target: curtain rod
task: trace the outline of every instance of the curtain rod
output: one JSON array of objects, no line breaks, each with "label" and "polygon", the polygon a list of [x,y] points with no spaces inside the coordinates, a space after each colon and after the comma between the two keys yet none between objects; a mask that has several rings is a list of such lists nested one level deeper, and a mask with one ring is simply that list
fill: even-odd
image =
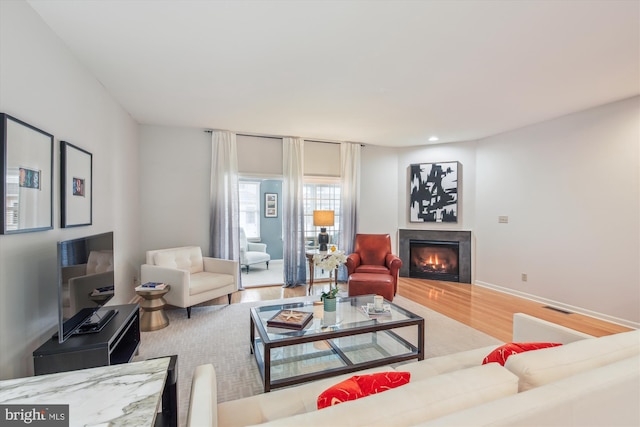
[{"label": "curtain rod", "polygon": [[[236,133],[237,136],[258,137],[273,139],[282,139],[286,137],[280,136],[261,134]],[[341,144],[341,141],[317,140],[301,138],[305,141],[320,143],[337,144]],[[207,133],[211,133],[214,131],[210,129],[205,129],[204,132]],[[358,143],[363,147],[367,144],[362,143]],[[343,142],[349,142],[348,140]]]}]

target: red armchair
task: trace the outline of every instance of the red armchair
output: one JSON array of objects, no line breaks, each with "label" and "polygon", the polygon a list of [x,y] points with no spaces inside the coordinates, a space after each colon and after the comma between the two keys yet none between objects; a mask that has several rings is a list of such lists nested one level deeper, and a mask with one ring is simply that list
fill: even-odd
[{"label": "red armchair", "polygon": [[356,234],[354,253],[348,255],[346,264],[349,277],[352,273],[367,273],[391,275],[393,280],[394,296],[397,292],[397,279],[399,270],[402,265],[401,259],[395,255],[391,253],[391,240],[389,234]]}]

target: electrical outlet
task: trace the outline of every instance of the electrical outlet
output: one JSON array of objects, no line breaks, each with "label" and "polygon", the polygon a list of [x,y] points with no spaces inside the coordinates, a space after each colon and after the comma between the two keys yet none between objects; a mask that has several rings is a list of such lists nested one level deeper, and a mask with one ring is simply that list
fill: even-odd
[{"label": "electrical outlet", "polygon": [[527,273],[522,273],[521,275],[521,279],[523,282],[527,282],[528,278],[528,277]]},{"label": "electrical outlet", "polygon": [[509,220],[508,216],[502,215],[500,216],[498,216],[498,223],[505,224],[509,222]]}]

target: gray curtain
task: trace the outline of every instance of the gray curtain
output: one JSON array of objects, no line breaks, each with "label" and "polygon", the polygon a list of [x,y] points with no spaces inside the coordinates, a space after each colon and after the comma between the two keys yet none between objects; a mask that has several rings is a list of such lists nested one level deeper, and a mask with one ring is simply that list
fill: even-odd
[{"label": "gray curtain", "polygon": [[303,162],[304,158],[304,141],[300,138],[283,138],[283,199],[282,203],[283,225],[283,253],[284,265],[283,278],[285,288],[306,285],[306,262],[304,238],[304,206],[303,202],[304,176]]},{"label": "gray curtain", "polygon": [[[342,179],[341,190],[341,194],[340,237],[340,245],[345,254],[349,254],[353,252],[357,230],[357,221],[359,205],[360,191],[360,171],[361,145],[354,143],[341,143],[341,175]],[[346,268],[340,268],[338,275],[340,281],[347,281],[347,273]]]},{"label": "gray curtain", "polygon": [[236,136],[233,132],[213,130],[212,135],[212,151],[210,197],[210,252],[212,257],[239,261],[239,198]]}]

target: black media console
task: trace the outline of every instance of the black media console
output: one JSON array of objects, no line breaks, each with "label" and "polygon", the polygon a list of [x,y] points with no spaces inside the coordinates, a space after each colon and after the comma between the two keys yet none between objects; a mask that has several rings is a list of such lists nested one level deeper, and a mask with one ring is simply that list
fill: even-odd
[{"label": "black media console", "polygon": [[116,311],[115,316],[98,332],[71,336],[64,343],[59,343],[57,337],[49,340],[33,352],[34,364],[34,371],[36,375],[55,373],[95,367],[127,363],[131,361],[140,343],[139,304],[128,304],[103,307]]}]

